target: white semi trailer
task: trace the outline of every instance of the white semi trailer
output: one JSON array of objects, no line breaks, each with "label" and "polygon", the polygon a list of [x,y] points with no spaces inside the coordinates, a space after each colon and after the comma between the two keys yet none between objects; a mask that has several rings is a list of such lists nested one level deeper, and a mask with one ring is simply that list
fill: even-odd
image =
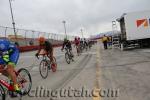
[{"label": "white semi trailer", "polygon": [[118,18],[117,21],[120,22],[121,35],[120,38],[120,44],[122,48],[138,46],[141,47],[150,47],[150,11],[142,11],[138,12],[125,13],[120,17],[122,18]]}]

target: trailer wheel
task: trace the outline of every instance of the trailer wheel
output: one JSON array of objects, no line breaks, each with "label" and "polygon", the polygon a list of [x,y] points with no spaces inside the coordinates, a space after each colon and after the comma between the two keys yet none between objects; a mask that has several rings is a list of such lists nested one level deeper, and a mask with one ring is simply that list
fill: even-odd
[{"label": "trailer wheel", "polygon": [[125,50],[124,49],[124,45],[125,44],[121,43],[121,51]]}]

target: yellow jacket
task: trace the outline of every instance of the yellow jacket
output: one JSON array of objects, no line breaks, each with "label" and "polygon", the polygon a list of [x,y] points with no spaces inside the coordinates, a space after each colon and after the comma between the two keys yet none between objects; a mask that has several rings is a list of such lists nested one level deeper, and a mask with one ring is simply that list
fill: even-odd
[{"label": "yellow jacket", "polygon": [[102,42],[107,41],[108,43],[108,37],[105,36],[102,38]]}]

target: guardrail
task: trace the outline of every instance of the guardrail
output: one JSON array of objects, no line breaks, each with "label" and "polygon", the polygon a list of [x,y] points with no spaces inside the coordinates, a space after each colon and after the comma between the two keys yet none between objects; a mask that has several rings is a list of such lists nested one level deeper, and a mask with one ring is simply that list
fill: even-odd
[{"label": "guardrail", "polygon": [[[0,26],[0,38],[6,38],[13,42],[17,42],[19,46],[34,46],[38,45],[38,43],[36,39],[41,36],[45,37],[47,39],[53,44],[55,45],[56,44],[60,44],[66,36],[62,34],[51,33],[36,31],[32,30],[20,29],[16,28],[16,34],[17,34],[15,37],[13,30],[13,28],[9,27]],[[75,36],[68,35],[67,38],[70,40],[74,40],[74,38]]]},{"label": "guardrail", "polygon": [[[26,46],[18,47],[20,52],[24,52],[37,50],[39,48],[38,44],[37,46]],[[61,44],[57,44],[53,45],[53,47],[59,47],[63,45]]]}]

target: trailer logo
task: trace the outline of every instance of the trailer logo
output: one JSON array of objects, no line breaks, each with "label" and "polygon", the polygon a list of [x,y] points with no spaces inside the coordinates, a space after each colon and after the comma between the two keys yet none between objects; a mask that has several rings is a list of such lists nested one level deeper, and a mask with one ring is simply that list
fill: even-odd
[{"label": "trailer logo", "polygon": [[137,27],[139,27],[144,26],[145,28],[148,27],[148,22],[150,25],[150,19],[141,19],[136,21]]}]

